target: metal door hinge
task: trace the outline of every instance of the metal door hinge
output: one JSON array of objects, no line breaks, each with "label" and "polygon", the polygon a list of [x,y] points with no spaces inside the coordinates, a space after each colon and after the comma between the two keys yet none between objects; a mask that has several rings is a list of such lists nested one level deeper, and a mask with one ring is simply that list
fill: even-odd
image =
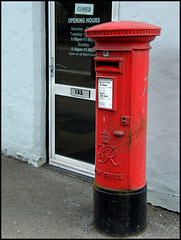
[{"label": "metal door hinge", "polygon": [[54,63],[54,59],[52,56],[50,59],[50,65],[47,66],[50,68],[51,77],[54,77],[55,68]]}]

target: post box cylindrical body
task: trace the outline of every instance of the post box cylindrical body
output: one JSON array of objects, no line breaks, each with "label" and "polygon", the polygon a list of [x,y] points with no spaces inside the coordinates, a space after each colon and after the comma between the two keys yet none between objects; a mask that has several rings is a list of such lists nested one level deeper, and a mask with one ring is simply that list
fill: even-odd
[{"label": "post box cylindrical body", "polygon": [[91,38],[95,43],[96,56],[95,58],[96,84],[96,153],[95,170],[94,193],[94,224],[97,229],[113,235],[120,235],[124,236],[139,233],[146,228],[146,213],[147,195],[146,172],[146,143],[147,121],[147,105],[148,83],[149,53],[150,46],[149,44],[158,35],[160,35],[160,28],[156,26],[140,22],[126,21],[104,23],[94,26],[86,30],[86,36]]}]

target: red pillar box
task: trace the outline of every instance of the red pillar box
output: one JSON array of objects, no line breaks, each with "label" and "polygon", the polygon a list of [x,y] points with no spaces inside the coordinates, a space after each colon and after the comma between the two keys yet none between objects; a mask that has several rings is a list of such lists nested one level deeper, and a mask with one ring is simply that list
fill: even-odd
[{"label": "red pillar box", "polygon": [[146,213],[147,195],[146,172],[146,141],[147,119],[148,68],[149,68],[149,55],[150,43],[158,35],[160,35],[161,28],[146,23],[129,21],[118,21],[116,22],[108,22],[91,27],[85,31],[87,37],[91,38],[95,43],[96,56],[95,59],[96,83],[96,155],[95,170],[94,193],[94,226],[99,230],[112,235],[116,235],[127,236],[133,234],[139,233],[146,228]]}]

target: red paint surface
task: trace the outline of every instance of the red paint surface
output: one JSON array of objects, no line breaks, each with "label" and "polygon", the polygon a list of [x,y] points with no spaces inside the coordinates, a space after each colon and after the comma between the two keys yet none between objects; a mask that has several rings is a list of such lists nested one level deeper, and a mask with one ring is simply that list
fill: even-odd
[{"label": "red paint surface", "polygon": [[[146,23],[121,21],[122,22],[112,22],[96,25],[86,30],[86,36],[92,38],[95,42],[96,57],[95,58],[96,82],[96,147],[95,180],[99,185],[108,188],[126,190],[137,189],[143,187],[146,183],[146,143],[147,121],[147,104],[148,82],[149,55],[150,41],[154,40],[155,36],[160,34],[160,28]],[[103,109],[98,107],[98,78],[104,78],[113,79],[113,103],[112,110]],[[125,132],[118,137],[113,133],[116,131]],[[128,116],[128,122],[122,122],[122,116]],[[108,57],[103,57],[103,51],[109,51]]]}]

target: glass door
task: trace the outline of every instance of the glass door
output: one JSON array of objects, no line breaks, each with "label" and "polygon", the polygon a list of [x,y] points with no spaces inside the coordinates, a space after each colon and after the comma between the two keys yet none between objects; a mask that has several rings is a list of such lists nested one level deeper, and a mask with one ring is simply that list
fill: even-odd
[{"label": "glass door", "polygon": [[54,2],[49,2],[49,102],[50,108],[49,112],[50,146],[49,153],[50,155],[49,164],[89,176],[94,177],[95,145],[95,82],[94,59],[95,53],[92,49],[93,43],[90,39],[85,37],[84,30],[89,27],[101,23],[106,22],[111,20],[112,6],[112,1],[99,2],[95,1],[56,1]]}]

